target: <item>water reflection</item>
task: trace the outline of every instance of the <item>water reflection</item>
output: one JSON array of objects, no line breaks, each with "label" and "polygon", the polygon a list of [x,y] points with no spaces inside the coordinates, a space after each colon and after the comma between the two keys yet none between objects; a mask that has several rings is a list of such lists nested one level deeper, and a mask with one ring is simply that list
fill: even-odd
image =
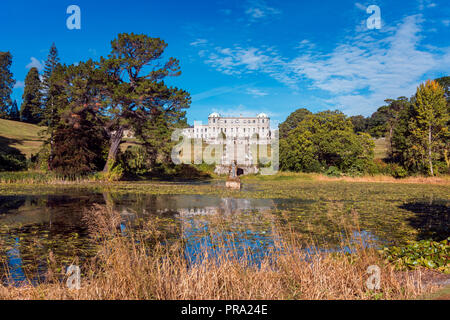
[{"label": "water reflection", "polygon": [[274,232],[274,226],[282,225],[299,234],[304,235],[307,241],[312,234],[319,240],[314,247],[307,248],[308,252],[338,250],[351,251],[355,244],[370,246],[396,237],[396,229],[392,228],[389,234],[379,233],[378,226],[384,222],[376,217],[378,227],[372,228],[374,217],[364,216],[361,230],[350,230],[348,246],[337,247],[344,236],[343,219],[347,219],[345,205],[340,209],[335,202],[313,201],[306,199],[239,199],[200,195],[155,195],[99,193],[80,192],[71,194],[36,196],[0,196],[0,261],[6,262],[14,282],[24,281],[29,272],[45,273],[48,253],[51,252],[67,266],[75,258],[79,258],[82,262],[94,254],[95,247],[89,239],[87,228],[82,219],[84,209],[91,207],[94,203],[105,205],[121,213],[122,220],[120,226],[121,233],[126,236],[135,223],[142,220],[167,219],[167,223],[160,227],[167,241],[183,239],[185,258],[192,262],[197,262],[206,255],[213,256],[219,253],[235,251],[239,259],[245,252],[252,262],[256,263],[272,249],[276,246],[280,232]]},{"label": "water reflection", "polygon": [[14,246],[10,249],[6,251],[8,270],[9,268],[9,274],[10,282],[17,283],[21,283],[26,281],[26,278],[22,268],[23,263],[21,258],[20,249],[19,238],[14,238]]}]

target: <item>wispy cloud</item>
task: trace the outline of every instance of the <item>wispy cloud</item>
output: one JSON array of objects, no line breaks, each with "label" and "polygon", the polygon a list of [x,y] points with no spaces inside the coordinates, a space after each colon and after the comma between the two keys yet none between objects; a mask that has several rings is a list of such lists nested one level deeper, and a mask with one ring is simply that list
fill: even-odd
[{"label": "wispy cloud", "polygon": [[332,104],[345,106],[347,112],[354,113],[364,109],[364,112],[373,111],[374,107],[381,105],[386,98],[395,98],[402,95],[409,95],[413,93],[417,85],[427,73],[449,65],[449,50],[432,52],[418,49],[421,40],[422,20],[420,15],[406,17],[393,34],[377,41],[368,35],[354,37],[351,41],[337,46],[330,54],[320,55],[309,55],[297,57],[290,63],[294,73],[311,80],[313,86],[328,92],[334,97],[327,101]]},{"label": "wispy cloud", "polygon": [[215,97],[229,93],[230,93],[236,90],[236,88],[227,86],[222,86],[224,87],[219,87],[195,94],[192,95],[192,101],[194,102],[198,102],[202,100],[210,98]]},{"label": "wispy cloud", "polygon": [[16,82],[13,88],[16,89],[20,88],[24,88],[25,85],[23,81],[16,81]]},{"label": "wispy cloud", "polygon": [[281,11],[280,10],[273,7],[269,6],[265,0],[250,0],[246,2],[246,10],[245,12],[253,21],[256,20],[270,16],[277,15],[281,13]]},{"label": "wispy cloud", "polygon": [[252,95],[254,97],[263,97],[268,95],[268,93],[264,91],[254,88],[247,88],[246,92],[248,95]]},{"label": "wispy cloud", "polygon": [[367,10],[367,6],[365,6],[362,4],[358,2],[356,2],[355,5],[357,8],[363,11],[366,11]]},{"label": "wispy cloud", "polygon": [[426,8],[433,8],[437,6],[437,4],[432,1],[434,0],[418,0],[418,7],[420,11],[422,11]]},{"label": "wispy cloud", "polygon": [[[438,48],[422,46],[423,20],[421,14],[405,17],[397,26],[385,27],[376,37],[369,31],[358,33],[335,46],[331,52],[325,53],[315,50],[303,50],[298,56],[291,58],[284,57],[274,48],[241,47],[237,46],[232,48],[209,47],[205,62],[223,73],[240,77],[249,74],[265,74],[299,93],[301,83],[308,83],[307,89],[319,89],[329,96],[321,101],[330,108],[338,107],[351,114],[359,113],[369,114],[384,103],[384,99],[412,95],[416,87],[426,75],[439,70],[448,70],[450,66],[450,48],[438,49]],[[308,41],[304,41],[300,44],[306,46],[314,45]]]},{"label": "wispy cloud", "polygon": [[34,67],[38,69],[38,71],[42,71],[44,69],[44,65],[43,62],[40,61],[34,57],[31,57],[31,62],[28,64],[26,66],[27,69],[30,69]]},{"label": "wispy cloud", "polygon": [[199,46],[205,45],[209,42],[205,39],[196,39],[196,40],[190,43],[190,46],[198,47]]}]

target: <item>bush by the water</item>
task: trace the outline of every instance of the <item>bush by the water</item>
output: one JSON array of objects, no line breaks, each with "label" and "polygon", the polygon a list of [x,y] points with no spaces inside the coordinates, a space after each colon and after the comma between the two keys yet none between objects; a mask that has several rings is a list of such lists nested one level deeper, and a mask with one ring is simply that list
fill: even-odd
[{"label": "bush by the water", "polygon": [[25,155],[24,155],[19,151],[14,151],[14,150],[7,153],[0,151],[0,172],[5,171],[19,171],[26,170],[27,168],[27,161]]}]

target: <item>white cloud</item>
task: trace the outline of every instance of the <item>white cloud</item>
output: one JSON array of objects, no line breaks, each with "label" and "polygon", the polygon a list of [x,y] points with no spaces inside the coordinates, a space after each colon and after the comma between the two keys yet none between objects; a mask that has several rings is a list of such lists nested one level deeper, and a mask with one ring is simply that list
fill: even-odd
[{"label": "white cloud", "polygon": [[268,93],[255,88],[247,88],[246,93],[253,96],[254,97],[260,97],[267,96],[268,94]]},{"label": "white cloud", "polygon": [[442,23],[447,27],[449,27],[450,25],[450,19],[445,19],[441,21],[443,22]]},{"label": "white cloud", "polygon": [[365,11],[367,10],[367,7],[358,2],[356,2],[355,5],[358,9]]},{"label": "white cloud", "polygon": [[272,15],[276,15],[281,13],[281,11],[275,8],[269,6],[265,0],[250,0],[246,2],[247,8],[245,12],[249,17],[250,15],[251,20],[255,20],[267,17]]},{"label": "white cloud", "polygon": [[437,6],[437,4],[433,2],[431,1],[433,0],[418,0],[418,7],[420,11],[422,11],[426,8],[433,8]]},{"label": "white cloud", "polygon": [[[435,71],[450,69],[450,48],[441,49],[421,46],[423,23],[421,14],[407,17],[394,27],[386,27],[375,37],[371,31],[360,32],[340,43],[330,52],[322,53],[318,51],[307,50],[296,57],[290,59],[283,56],[273,49],[251,47],[247,48],[238,47],[230,48],[211,48],[206,62],[224,74],[239,76],[255,73],[265,74],[293,89],[298,93],[300,81],[308,81],[310,89],[321,89],[331,97],[322,101],[329,107],[334,108],[339,107],[351,114],[361,113],[367,115],[373,112],[384,103],[384,99],[412,95],[420,82],[424,80],[425,76]],[[310,45],[309,41],[302,41],[303,45]]]},{"label": "white cloud", "polygon": [[[343,105],[352,113],[373,111],[377,106],[381,106],[384,100],[388,98],[396,98],[403,95],[407,96],[413,94],[417,85],[428,72],[448,67],[448,62],[445,58],[449,51],[444,55],[418,49],[421,38],[421,16],[411,16],[404,19],[395,32],[383,39],[376,41],[369,37],[357,37],[346,43],[338,45],[334,51],[326,55],[311,55],[301,56],[291,61],[291,66],[297,75],[303,76],[311,80],[314,86],[330,93],[335,97],[327,102],[337,105]],[[367,94],[360,94],[361,90]]]},{"label": "white cloud", "polygon": [[16,81],[16,82],[13,88],[15,89],[20,88],[24,88],[25,85],[23,81]]},{"label": "white cloud", "polygon": [[190,43],[190,46],[198,47],[199,46],[205,45],[209,42],[205,39],[196,39],[196,40]]},{"label": "white cloud", "polygon": [[27,65],[26,66],[27,69],[30,69],[34,67],[38,69],[38,71],[42,71],[44,68],[44,63],[40,61],[34,57],[31,57],[31,62]]},{"label": "white cloud", "polygon": [[261,50],[252,47],[244,49],[240,47],[232,48],[219,48],[215,48],[216,52],[211,53],[206,61],[206,63],[211,65],[219,71],[229,75],[239,75],[243,73],[247,73],[259,70],[264,65],[271,59],[268,55],[263,54]]}]

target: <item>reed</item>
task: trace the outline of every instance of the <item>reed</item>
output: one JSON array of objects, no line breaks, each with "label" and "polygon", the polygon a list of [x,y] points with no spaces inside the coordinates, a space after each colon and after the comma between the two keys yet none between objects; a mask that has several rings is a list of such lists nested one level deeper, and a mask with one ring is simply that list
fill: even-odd
[{"label": "reed", "polygon": [[[83,276],[80,290],[67,289],[64,281],[47,281],[35,286],[10,287],[0,286],[0,299],[156,299],[160,300],[199,299],[249,299],[300,299],[304,300],[323,299],[411,299],[433,291],[434,287],[422,285],[420,272],[410,273],[399,273],[389,264],[382,260],[375,250],[356,246],[355,252],[351,254],[344,254],[319,251],[305,251],[299,239],[294,232],[281,231],[276,225],[273,229],[275,244],[257,264],[252,261],[250,249],[239,253],[232,235],[215,228],[208,236],[215,239],[216,248],[204,247],[195,263],[184,258],[182,240],[173,242],[169,245],[152,221],[143,223],[139,229],[124,236],[118,227],[120,215],[111,208],[103,206],[96,206],[85,213],[85,220],[88,224],[92,239],[98,243],[100,249],[97,255],[88,265],[82,266]],[[367,269],[369,265],[378,265],[381,270],[381,290],[369,290],[366,285]],[[310,247],[315,248],[313,242]]]}]

